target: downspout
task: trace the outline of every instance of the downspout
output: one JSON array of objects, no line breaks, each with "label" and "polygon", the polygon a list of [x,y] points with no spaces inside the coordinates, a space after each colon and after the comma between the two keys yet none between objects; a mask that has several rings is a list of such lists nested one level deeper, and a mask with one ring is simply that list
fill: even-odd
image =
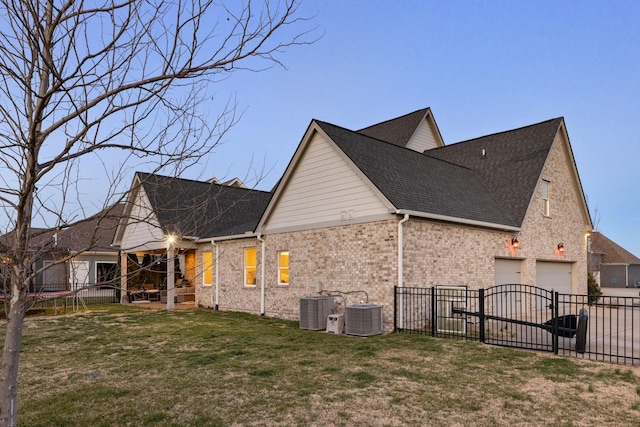
[{"label": "downspout", "polygon": [[629,287],[629,264],[626,264],[625,269],[625,273],[626,277],[625,280],[626,286],[624,287]]},{"label": "downspout", "polygon": [[217,311],[219,310],[219,247],[216,242],[213,240],[210,242],[215,249],[215,297],[214,310]]},{"label": "downspout", "polygon": [[408,221],[410,217],[409,214],[405,214],[403,219],[398,222],[398,276],[397,287],[403,287],[403,224]]},{"label": "downspout", "polygon": [[[409,214],[405,214],[403,219],[398,222],[398,277],[397,284],[398,288],[403,288],[403,224],[408,221],[410,217]],[[401,313],[404,313],[403,302],[403,298],[400,298],[400,301],[398,309],[400,313],[398,326],[401,330],[403,327],[404,319]]]},{"label": "downspout", "polygon": [[260,304],[260,315],[263,316],[265,315],[265,240],[263,239],[261,234],[257,234],[257,239],[261,244],[261,276],[260,281],[261,285]]}]

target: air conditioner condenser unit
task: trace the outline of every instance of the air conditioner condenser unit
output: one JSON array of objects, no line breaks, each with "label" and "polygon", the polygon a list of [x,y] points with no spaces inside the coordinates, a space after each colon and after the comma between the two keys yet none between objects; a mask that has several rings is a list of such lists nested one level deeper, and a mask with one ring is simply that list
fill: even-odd
[{"label": "air conditioner condenser unit", "polygon": [[383,320],[382,313],[382,305],[368,304],[356,304],[346,307],[345,329],[345,333],[349,335],[366,336],[382,334],[382,324]]},{"label": "air conditioner condenser unit", "polygon": [[327,326],[327,316],[333,312],[334,301],[333,297],[325,296],[308,296],[300,299],[299,324],[301,329],[320,330],[325,330]]}]

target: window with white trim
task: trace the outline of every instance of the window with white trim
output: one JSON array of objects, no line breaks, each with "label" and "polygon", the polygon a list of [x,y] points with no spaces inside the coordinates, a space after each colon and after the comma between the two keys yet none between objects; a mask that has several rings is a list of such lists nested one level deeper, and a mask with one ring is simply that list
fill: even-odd
[{"label": "window with white trim", "polygon": [[202,266],[203,270],[202,274],[203,280],[203,286],[213,286],[213,253],[210,251],[204,251],[202,254]]},{"label": "window with white trim", "polygon": [[278,285],[289,285],[289,251],[278,251]]},{"label": "window with white trim", "polygon": [[244,286],[256,286],[257,260],[257,252],[256,247],[244,248]]},{"label": "window with white trim", "polygon": [[550,182],[546,180],[542,180],[542,189],[543,211],[543,215],[546,216],[550,216]]}]

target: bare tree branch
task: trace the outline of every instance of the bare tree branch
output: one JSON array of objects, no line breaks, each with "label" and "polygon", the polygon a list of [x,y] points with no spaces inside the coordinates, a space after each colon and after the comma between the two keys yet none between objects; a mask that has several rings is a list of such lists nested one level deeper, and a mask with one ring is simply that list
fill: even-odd
[{"label": "bare tree branch", "polygon": [[[4,289],[8,324],[0,373],[0,425],[15,425],[17,410],[17,377],[22,325],[27,305],[27,291],[34,277],[43,271],[31,267],[47,250],[31,227],[35,218],[51,219],[56,227],[62,227],[76,216],[86,217],[87,209],[77,186],[83,178],[82,163],[99,158],[109,182],[102,183],[108,191],[104,207],[125,197],[122,181],[132,168],[143,164],[153,172],[168,171],[177,174],[195,165],[213,150],[225,134],[240,118],[235,99],[225,100],[216,113],[202,105],[211,103],[213,88],[237,70],[259,71],[281,64],[280,56],[289,47],[314,43],[313,28],[307,30],[308,18],[298,16],[300,6],[297,0],[215,2],[211,0],[101,0],[94,2],[67,0],[0,0],[0,212],[10,221],[0,248],[3,260],[2,283],[10,282],[10,287]],[[115,157],[113,163],[103,160],[106,152]],[[68,255],[55,260],[60,263],[70,260]],[[94,239],[88,238],[85,250],[89,250]]]}]

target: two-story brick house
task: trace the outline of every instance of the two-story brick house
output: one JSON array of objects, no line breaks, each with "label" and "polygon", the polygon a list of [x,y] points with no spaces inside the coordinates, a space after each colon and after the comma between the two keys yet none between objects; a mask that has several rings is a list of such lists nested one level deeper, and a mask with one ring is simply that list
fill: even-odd
[{"label": "two-story brick house", "polygon": [[[445,146],[429,108],[356,131],[315,120],[311,122],[286,170],[271,194],[243,189],[226,190],[225,195],[234,192],[246,218],[233,221],[231,211],[207,211],[191,192],[185,192],[169,210],[171,215],[155,215],[163,210],[158,197],[144,194],[181,193],[167,188],[184,186],[184,180],[168,179],[162,192],[145,183],[130,204],[145,205],[144,217],[150,218],[157,235],[136,236],[129,231],[137,220],[130,217],[136,209],[128,208],[129,223],[122,223],[116,241],[125,252],[142,248],[141,241],[155,241],[161,251],[165,235],[178,232],[181,238],[180,250],[191,253],[190,279],[196,284],[196,303],[205,307],[252,312],[277,317],[297,319],[300,297],[316,294],[317,290],[338,291],[351,295],[350,304],[366,298],[372,303],[383,305],[385,331],[392,328],[394,286],[462,286],[477,288],[503,283],[525,283],[564,292],[586,293],[587,273],[586,256],[587,236],[592,226],[565,125],[561,118]],[[175,227],[196,205],[201,208],[195,217],[208,226]],[[199,192],[221,193],[216,183],[196,183]]]}]

